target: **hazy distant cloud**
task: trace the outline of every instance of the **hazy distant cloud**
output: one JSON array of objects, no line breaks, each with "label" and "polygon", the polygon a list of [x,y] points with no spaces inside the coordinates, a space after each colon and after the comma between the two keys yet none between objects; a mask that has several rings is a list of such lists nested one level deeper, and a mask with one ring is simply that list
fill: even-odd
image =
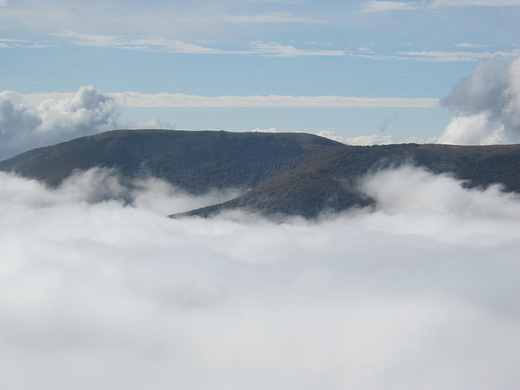
[{"label": "hazy distant cloud", "polygon": [[276,128],[277,127],[273,127],[273,128],[266,129],[256,128],[252,130],[252,132],[269,133],[276,133],[278,132]]},{"label": "hazy distant cloud", "polygon": [[[408,61],[431,62],[475,62],[484,59],[490,59],[513,58],[518,56],[519,50],[506,51],[484,52],[461,51],[457,52],[445,51],[430,51],[426,50],[418,51],[401,51],[391,55],[383,54],[378,54],[374,51],[368,52],[362,50],[355,53],[349,53],[349,56],[355,58],[362,58],[376,60],[389,60]],[[461,46],[471,48],[477,48],[477,45],[460,44],[455,46]]]},{"label": "hazy distant cloud", "polygon": [[298,16],[288,13],[284,13],[270,12],[270,13],[251,15],[229,15],[217,17],[218,20],[226,22],[241,23],[324,23],[325,21],[312,17],[308,16]]},{"label": "hazy distant cloud", "polygon": [[302,49],[298,49],[293,46],[289,45],[284,45],[274,42],[264,42],[256,41],[254,42],[250,42],[250,46],[254,49],[253,53],[261,55],[270,56],[288,57],[305,56],[341,56],[345,55],[345,51],[341,50],[318,50]]},{"label": "hazy distant cloud", "polygon": [[490,46],[492,45],[486,44],[478,44],[464,43],[460,43],[458,44],[454,44],[454,46],[461,47],[478,49],[482,49]]},{"label": "hazy distant cloud", "polygon": [[277,95],[263,96],[225,96],[209,97],[193,95],[161,93],[157,94],[144,94],[133,92],[114,93],[113,95],[127,106],[134,107],[418,107],[429,108],[438,106],[438,100],[430,98],[376,98],[329,96],[319,96],[315,97],[303,96],[281,96]]},{"label": "hazy distant cloud", "polygon": [[443,106],[459,110],[460,114],[454,118],[438,138],[438,143],[473,144],[487,144],[516,143],[520,142],[520,58],[509,62],[495,61],[481,61],[473,68],[470,76],[461,80],[453,89],[450,95],[442,100]]},{"label": "hazy distant cloud", "polygon": [[413,10],[418,8],[422,3],[406,2],[382,1],[368,1],[361,4],[360,12],[379,12],[400,11]]},{"label": "hazy distant cloud", "polygon": [[[107,94],[116,99],[121,105],[129,107],[403,107],[434,108],[439,106],[439,100],[432,98],[377,98],[330,96],[282,96],[278,95],[258,96],[219,96],[213,97],[193,95],[188,95],[180,93],[168,93],[146,94],[135,92],[120,92]],[[73,95],[69,93],[37,93],[23,95],[31,104],[35,105],[42,101],[51,97],[58,98],[67,98]]]},{"label": "hazy distant cloud", "polygon": [[385,145],[403,143],[415,143],[419,144],[432,143],[437,143],[437,137],[432,137],[428,138],[423,135],[411,135],[405,139],[398,139],[391,135],[374,134],[355,137],[346,137],[337,135],[334,131],[326,130],[318,133],[317,135],[337,141],[348,145],[359,146]]},{"label": "hazy distant cloud", "polygon": [[433,3],[434,6],[443,7],[454,7],[471,6],[494,7],[516,6],[520,6],[520,0],[434,0]]},{"label": "hazy distant cloud", "polygon": [[437,62],[451,62],[472,61],[476,61],[482,59],[509,58],[518,56],[518,51],[514,51],[481,52],[459,52],[437,51],[419,51],[399,52],[398,54],[402,56],[406,56],[411,59],[415,58],[420,61]]},{"label": "hazy distant cloud", "polygon": [[470,6],[493,7],[516,6],[520,6],[520,0],[429,0],[431,1],[413,2],[381,1],[366,1],[362,3],[359,12],[370,12],[377,13],[395,11],[406,11],[422,9],[427,9],[445,7],[466,7]]},{"label": "hazy distant cloud", "polygon": [[316,135],[331,139],[335,141],[350,145],[361,146],[380,145],[395,144],[399,141],[394,137],[390,135],[385,136],[381,135],[358,136],[358,137],[349,138],[337,135],[334,131],[327,130],[325,131],[321,131]]}]

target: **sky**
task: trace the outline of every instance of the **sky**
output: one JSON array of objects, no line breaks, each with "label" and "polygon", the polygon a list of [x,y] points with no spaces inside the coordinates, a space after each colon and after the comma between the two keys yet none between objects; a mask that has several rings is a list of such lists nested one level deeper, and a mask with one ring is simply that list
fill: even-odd
[{"label": "sky", "polygon": [[[520,262],[520,195],[503,191],[500,185],[470,189],[455,177],[408,165],[372,172],[358,180],[357,190],[376,200],[378,206],[305,220],[295,217],[274,222],[247,210],[224,212],[210,219],[195,218],[169,219],[167,215],[225,201],[241,193],[233,188],[194,196],[153,177],[142,177],[130,185],[114,171],[99,169],[75,173],[56,188],[0,171],[0,388],[17,390],[159,390],[168,389],[191,390],[393,390],[520,389]],[[287,132],[304,131],[356,145],[407,142],[482,144],[520,143],[520,63],[518,47],[520,0],[326,1],[240,0],[150,1],[0,0],[0,160],[34,148],[114,129],[133,128]]]},{"label": "sky", "polygon": [[[91,87],[105,95],[114,97],[118,105],[117,122],[112,121],[111,126],[248,131],[256,129],[284,132],[300,131],[324,135],[347,143],[436,142],[451,143],[518,142],[511,134],[498,134],[503,118],[488,117],[489,107],[481,107],[481,112],[466,112],[465,106],[447,104],[443,101],[462,80],[471,76],[475,65],[492,62],[497,68],[514,61],[518,54],[520,0],[335,1],[263,0],[137,1],[95,0],[90,2],[49,0],[1,0],[0,5],[0,91],[14,91],[23,96],[25,105],[33,107],[49,98],[70,99],[82,88]],[[481,135],[461,135],[476,122]],[[448,136],[440,136],[448,129]]]}]

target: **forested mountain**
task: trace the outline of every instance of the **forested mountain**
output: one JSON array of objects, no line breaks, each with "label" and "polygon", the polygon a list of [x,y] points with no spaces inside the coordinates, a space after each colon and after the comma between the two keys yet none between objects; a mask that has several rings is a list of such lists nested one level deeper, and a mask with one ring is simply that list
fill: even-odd
[{"label": "forested mountain", "polygon": [[403,144],[379,146],[349,146],[315,135],[299,133],[242,133],[219,131],[126,130],[117,130],[30,151],[0,162],[0,170],[14,172],[22,176],[41,180],[51,186],[57,186],[75,170],[86,170],[93,167],[115,168],[128,183],[137,178],[149,175],[157,177],[194,194],[202,194],[212,189],[243,188],[243,195],[222,204],[191,211],[184,214],[207,216],[224,209],[246,208],[268,215],[279,214],[300,215],[311,219],[323,211],[340,211],[356,205],[365,206],[373,201],[358,193],[355,186],[357,179],[371,170],[407,162],[426,167],[435,172],[452,172],[456,177],[467,181],[468,186],[487,186],[493,183],[502,183],[507,191],[520,192],[520,145],[470,146]]}]

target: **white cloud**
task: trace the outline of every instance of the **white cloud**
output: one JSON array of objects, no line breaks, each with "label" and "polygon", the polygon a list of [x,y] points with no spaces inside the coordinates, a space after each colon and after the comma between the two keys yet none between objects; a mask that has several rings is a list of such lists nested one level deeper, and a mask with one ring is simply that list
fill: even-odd
[{"label": "white cloud", "polygon": [[288,13],[271,12],[269,13],[253,15],[230,15],[220,16],[218,19],[225,22],[242,23],[324,23],[325,21],[312,17],[306,16],[298,16]]},{"label": "white cloud", "polygon": [[[9,389],[36,388],[42,383],[56,390],[75,388],[118,389],[186,389],[190,388],[235,389],[296,388],[306,390],[329,388],[390,388],[409,389],[470,388],[475,390],[516,387],[520,384],[519,266],[516,255],[520,249],[520,200],[514,195],[501,193],[495,186],[485,191],[466,189],[452,178],[406,167],[375,174],[363,181],[362,188],[381,203],[378,210],[352,213],[309,223],[298,219],[275,224],[253,216],[171,219],[143,206],[126,206],[112,200],[88,205],[77,196],[86,190],[85,181],[105,184],[116,189],[110,181],[77,177],[62,189],[51,191],[35,182],[0,174],[0,249],[0,311],[0,359],[3,369],[1,384]],[[150,184],[151,193],[169,193]]]},{"label": "white cloud", "polygon": [[82,46],[92,46],[134,50],[157,51],[162,51],[174,53],[205,54],[221,54],[226,53],[226,51],[183,42],[178,40],[173,40],[160,37],[152,37],[140,39],[128,39],[121,36],[97,35],[83,34],[69,31],[53,34],[51,34],[57,37],[70,39],[74,44]]},{"label": "white cloud", "polygon": [[461,47],[478,49],[482,49],[490,46],[492,45],[484,44],[478,44],[464,43],[460,43],[458,44],[454,44],[454,46]]},{"label": "white cloud", "polygon": [[0,93],[0,158],[4,159],[13,155],[30,149],[68,140],[117,128],[173,128],[169,123],[163,123],[154,118],[146,117],[137,122],[119,121],[118,117],[121,104],[114,97],[102,93],[91,86],[80,88],[77,93],[58,93],[27,95],[29,102],[20,94],[13,91],[5,91]]},{"label": "white cloud", "polygon": [[[430,108],[438,107],[439,100],[432,98],[376,98],[333,96],[282,96],[278,95],[260,96],[219,96],[213,97],[193,95],[188,95],[180,93],[168,93],[146,94],[135,92],[120,92],[107,94],[117,99],[120,104],[129,107],[407,107]],[[32,106],[50,97],[59,98],[66,98],[74,95],[67,93],[39,93],[23,95]]]},{"label": "white cloud", "polygon": [[329,96],[319,96],[315,97],[303,96],[281,96],[277,95],[263,96],[223,96],[211,97],[192,95],[163,93],[155,94],[144,94],[133,92],[124,92],[112,94],[126,105],[132,107],[270,107],[384,107],[415,107],[430,108],[438,106],[438,100],[429,98],[376,98]]},{"label": "white cloud", "polygon": [[276,128],[274,127],[272,128],[266,129],[256,128],[251,131],[253,132],[270,133],[276,133],[278,132]]},{"label": "white cloud", "polygon": [[30,148],[57,142],[105,130],[111,129],[115,126],[117,111],[119,107],[113,98],[108,97],[91,87],[82,87],[73,97],[59,100],[49,99],[43,101],[34,107],[28,106],[21,95],[12,91],[7,91],[0,93],[0,126],[2,142],[0,149],[3,157]]},{"label": "white cloud", "polygon": [[266,56],[294,57],[299,56],[344,56],[346,51],[340,50],[320,50],[298,49],[292,46],[288,45],[284,45],[274,42],[264,42],[256,41],[254,42],[250,42],[250,45],[253,49],[253,53]]},{"label": "white cloud", "polygon": [[482,59],[492,59],[516,57],[518,53],[516,50],[514,51],[480,52],[459,52],[437,51],[419,51],[399,52],[399,56],[406,56],[410,59],[415,58],[420,61],[437,62],[453,62],[476,61]]},{"label": "white cloud", "polygon": [[466,116],[464,115],[454,117],[435,142],[442,144],[475,145],[503,144],[520,142],[520,137],[511,139],[506,135],[503,124],[492,123],[488,115],[484,113]]},{"label": "white cloud", "polygon": [[516,6],[520,6],[520,0],[433,0],[433,6],[446,7],[453,7],[474,6],[493,7]]},{"label": "white cloud", "polygon": [[401,11],[405,11],[418,9],[422,3],[407,2],[383,1],[367,1],[363,3],[362,2],[360,12],[378,12]]},{"label": "white cloud", "polygon": [[249,43],[249,48],[244,50],[224,50],[192,44],[176,40],[167,39],[162,37],[151,37],[139,39],[129,39],[122,36],[97,35],[83,34],[70,31],[52,34],[57,37],[68,39],[74,44],[82,46],[92,46],[131,50],[138,50],[190,54],[222,54],[245,55],[271,56],[284,57],[311,56],[341,56],[345,55],[345,51],[341,50],[322,50],[300,49],[290,45],[285,45],[275,42],[271,42],[253,41]]},{"label": "white cloud", "polygon": [[336,135],[334,131],[326,130],[328,131],[320,131],[317,135],[337,141],[345,144],[357,146],[383,145],[398,143],[397,139],[390,135],[382,136],[384,135],[376,135],[362,136],[350,138],[345,137]]},{"label": "white cloud", "polygon": [[443,99],[442,104],[447,107],[459,110],[460,114],[456,115],[438,138],[437,142],[453,144],[491,144],[520,143],[520,58],[509,62],[493,61],[481,61],[473,68],[470,76],[461,80],[453,89],[450,95]]},{"label": "white cloud", "polygon": [[486,7],[520,6],[520,0],[430,0],[432,1],[412,2],[382,1],[366,1],[362,3],[359,12],[376,13],[395,11],[407,11],[420,9],[425,10],[433,8],[448,7],[469,7],[473,6]]},{"label": "white cloud", "polygon": [[[445,51],[433,51],[423,50],[421,51],[401,51],[394,55],[378,54],[374,52],[360,51],[356,53],[349,53],[349,56],[353,58],[362,58],[374,60],[386,60],[409,61],[432,62],[475,62],[484,59],[504,59],[513,58],[518,56],[518,50],[489,52],[479,52],[461,51],[457,52]],[[470,47],[469,44],[460,44],[455,46],[457,46]],[[477,48],[477,45],[472,45],[471,48]]]}]

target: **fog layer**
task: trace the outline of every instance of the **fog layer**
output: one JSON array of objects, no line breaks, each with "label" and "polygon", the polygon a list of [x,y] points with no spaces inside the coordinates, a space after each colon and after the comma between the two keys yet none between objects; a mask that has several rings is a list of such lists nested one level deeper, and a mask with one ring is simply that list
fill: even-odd
[{"label": "fog layer", "polygon": [[519,303],[520,201],[516,195],[502,193],[496,185],[484,191],[464,189],[457,180],[408,166],[375,174],[360,182],[360,188],[378,201],[379,207],[308,222],[297,218],[276,224],[252,214],[232,212],[210,219],[168,219],[163,214],[211,201],[192,198],[186,206],[187,197],[150,178],[125,202],[105,199],[125,191],[109,171],[93,171],[74,177],[54,191],[35,182],[0,173],[0,281],[0,385],[10,389],[442,389],[485,389],[520,387],[520,308]]}]

